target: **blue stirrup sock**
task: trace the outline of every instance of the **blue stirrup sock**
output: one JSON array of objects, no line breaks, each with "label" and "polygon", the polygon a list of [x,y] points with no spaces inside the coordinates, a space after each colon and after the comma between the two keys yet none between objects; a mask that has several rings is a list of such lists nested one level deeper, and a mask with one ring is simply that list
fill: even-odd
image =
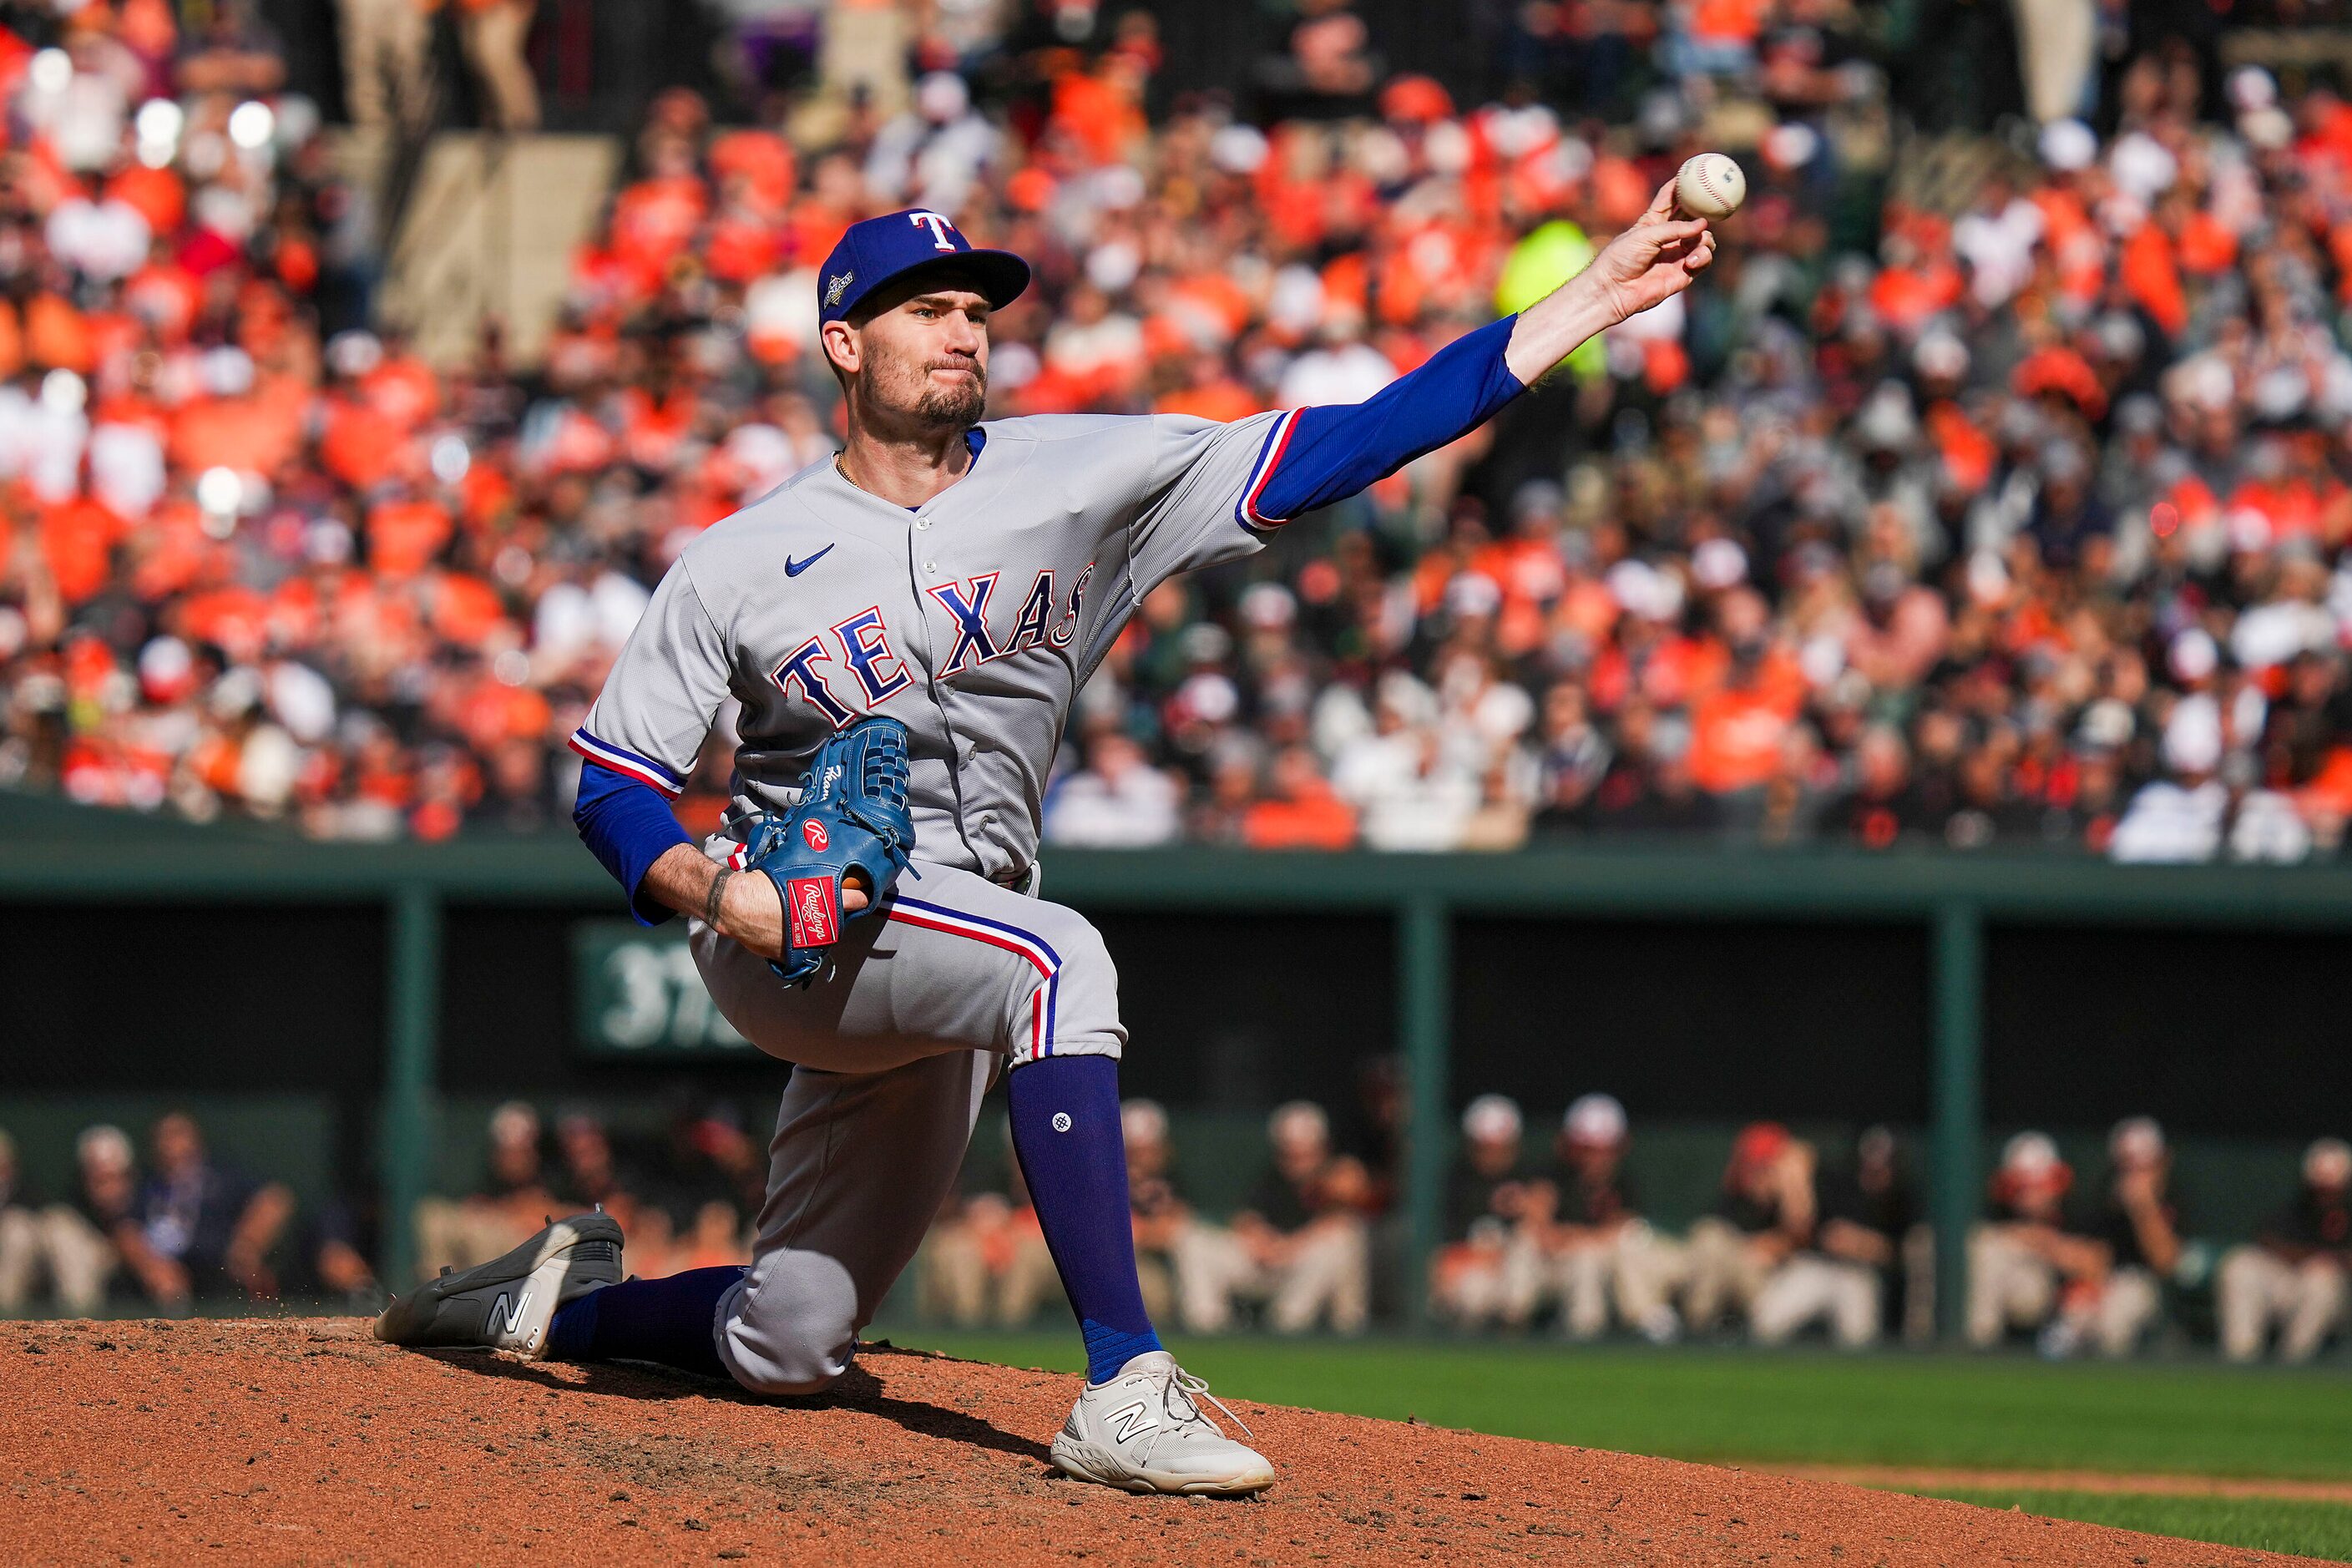
[{"label": "blue stirrup sock", "polygon": [[1116,1058],[1100,1056],[1047,1057],[1013,1068],[1007,1085],[1013,1141],[1044,1235],[1085,1339],[1090,1384],[1105,1383],[1133,1357],[1162,1348],[1142,1302],[1134,1252]]},{"label": "blue stirrup sock", "polygon": [[549,1360],[580,1362],[626,1359],[652,1362],[732,1382],[715,1348],[714,1319],[719,1300],[746,1273],[742,1267],[730,1265],[694,1269],[662,1279],[626,1280],[591,1292],[560,1308],[550,1325],[546,1354]]}]

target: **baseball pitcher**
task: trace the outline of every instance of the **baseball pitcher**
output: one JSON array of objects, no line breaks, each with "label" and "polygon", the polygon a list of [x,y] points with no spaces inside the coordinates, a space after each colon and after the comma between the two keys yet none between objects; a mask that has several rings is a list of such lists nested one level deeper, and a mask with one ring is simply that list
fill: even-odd
[{"label": "baseball pitcher", "polygon": [[[1170,577],[1260,551],[1287,519],[1342,499],[1475,426],[1591,335],[1684,289],[1715,252],[1705,221],[1675,216],[1672,185],[1582,273],[1524,312],[1467,334],[1364,404],[1269,413],[1223,425],[1191,416],[1061,416],[984,422],[990,318],[1028,285],[1023,258],[974,246],[940,213],[901,211],[852,226],[819,273],[821,347],[846,397],[846,447],[698,537],[667,574],[572,745],[585,758],[575,821],[646,923],[684,915],[697,966],[724,1016],[758,1047],[790,1064],[752,1264],[624,1282],[619,1226],[601,1212],[559,1221],[507,1258],[425,1284],[385,1310],[377,1335],[398,1345],[485,1345],[556,1360],[640,1359],[695,1370],[766,1394],[810,1394],[837,1380],[957,1174],[984,1090],[1005,1069],[1013,1143],[1087,1351],[1088,1379],[1051,1454],[1068,1474],[1129,1490],[1239,1495],[1271,1485],[1274,1469],[1204,1413],[1205,1389],[1160,1347],[1137,1287],[1116,1077],[1127,1035],[1104,942],[1079,914],[1037,897],[1041,800],[1073,700],[1142,599]],[[668,810],[727,698],[741,704],[731,804],[719,835],[695,847]]]}]

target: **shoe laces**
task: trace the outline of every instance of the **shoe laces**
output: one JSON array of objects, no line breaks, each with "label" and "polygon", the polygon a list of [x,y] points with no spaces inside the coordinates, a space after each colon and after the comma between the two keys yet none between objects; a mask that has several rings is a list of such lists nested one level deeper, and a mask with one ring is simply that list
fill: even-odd
[{"label": "shoe laces", "polygon": [[[1171,1366],[1163,1375],[1160,1389],[1163,1412],[1177,1424],[1203,1423],[1221,1437],[1224,1436],[1222,1426],[1200,1406],[1203,1399],[1225,1415],[1248,1436],[1255,1436],[1244,1421],[1210,1391],[1205,1380],[1187,1372],[1180,1366]],[[1177,1408],[1181,1397],[1183,1409]]]}]

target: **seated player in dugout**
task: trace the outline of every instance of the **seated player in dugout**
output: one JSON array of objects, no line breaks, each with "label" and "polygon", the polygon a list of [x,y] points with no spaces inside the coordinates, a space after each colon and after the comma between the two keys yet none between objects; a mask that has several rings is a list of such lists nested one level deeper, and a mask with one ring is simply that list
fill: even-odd
[{"label": "seated player in dugout", "polygon": [[2337,1138],[2322,1138],[2310,1144],[2302,1159],[2300,1185],[2292,1200],[2263,1219],[2253,1242],[2232,1248],[2223,1258],[2218,1273],[2217,1307],[2223,1355],[2237,1363],[2260,1356],[2274,1328],[2278,1358],[2288,1364],[2308,1363],[2346,1320],[2347,1300],[2352,1300],[2352,1146]]},{"label": "seated player in dugout", "polygon": [[[558,1222],[505,1258],[419,1286],[385,1310],[376,1332],[395,1344],[486,1344],[555,1360],[635,1358],[694,1370],[772,1395],[818,1392],[849,1369],[860,1331],[914,1254],[957,1173],[983,1091],[1005,1069],[1014,1144],[1087,1352],[1087,1378],[1052,1455],[1067,1474],[1132,1490],[1241,1494],[1272,1484],[1272,1467],[1205,1415],[1203,1390],[1160,1346],[1137,1286],[1116,1069],[1128,1036],[1103,941],[1076,912],[1038,898],[1042,796],[1074,699],[1141,600],[1177,574],[1255,553],[1290,519],[1342,499],[1474,428],[1596,333],[1685,289],[1714,256],[1706,222],[1676,216],[1672,184],[1581,272],[1525,311],[1464,335],[1363,404],[1262,414],[1225,424],[1188,416],[1060,416],[984,422],[991,314],[1024,291],[1030,268],[1013,253],[976,248],[940,213],[902,211],[853,225],[818,273],[821,344],[846,397],[846,447],[693,540],[664,578],[572,743],[585,760],[574,820],[645,922],[686,915],[694,959],[717,1005],[753,1045],[790,1063],[752,1263],[624,1283],[619,1226],[598,1213]],[[667,809],[730,696],[741,703],[731,804],[718,835],[696,847]],[[849,876],[835,836],[858,846],[863,876]]]},{"label": "seated player in dugout", "polygon": [[1541,1237],[1549,1288],[1559,1301],[1561,1331],[1571,1340],[1597,1340],[1607,1329],[1611,1311],[1653,1343],[1678,1339],[1682,1325],[1669,1300],[1683,1278],[1685,1263],[1682,1249],[1656,1231],[1643,1217],[1641,1196],[1626,1164],[1631,1128],[1623,1104],[1610,1093],[1584,1093],[1568,1106],[1554,1142],[1557,1215]]},{"label": "seated player in dugout", "polygon": [[2043,1350],[2054,1354],[2072,1352],[2103,1298],[2115,1255],[2074,1194],[2074,1174],[2047,1134],[2028,1130],[2010,1138],[1990,1183],[1987,1217],[1970,1232],[1965,1321],[1968,1342],[1979,1349],[1995,1345],[2011,1330],[2034,1330]]}]

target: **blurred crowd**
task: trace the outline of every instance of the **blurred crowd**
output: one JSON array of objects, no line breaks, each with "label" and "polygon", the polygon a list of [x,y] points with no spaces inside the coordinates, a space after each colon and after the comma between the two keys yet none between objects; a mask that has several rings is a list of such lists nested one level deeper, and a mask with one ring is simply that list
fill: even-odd
[{"label": "blurred crowd", "polygon": [[[143,1162],[121,1128],[96,1123],[78,1135],[68,1191],[43,1194],[26,1182],[9,1135],[0,1130],[0,1316],[54,1310],[62,1315],[184,1315],[201,1302],[329,1302],[372,1316],[384,1299],[351,1212],[331,1198],[305,1204],[285,1180],[253,1174],[211,1154],[195,1117],[173,1110],[153,1123]],[[487,1262],[522,1243],[555,1215],[601,1205],[625,1226],[631,1268],[647,1276],[750,1260],[751,1228],[763,1193],[767,1162],[764,1140],[749,1134],[730,1104],[698,1100],[679,1106],[655,1135],[634,1139],[615,1133],[602,1115],[566,1106],[548,1123],[525,1101],[500,1104],[487,1122],[478,1182],[457,1196],[420,1201],[412,1218],[419,1277]]]},{"label": "blurred crowd", "polygon": [[[1654,1222],[1625,1164],[1632,1137],[1624,1107],[1598,1092],[1572,1101],[1548,1145],[1532,1145],[1519,1106],[1496,1093],[1469,1103],[1444,1199],[1442,1246],[1429,1262],[1429,1312],[1463,1331],[1552,1334],[1575,1342],[1625,1333],[1659,1344],[1737,1336],[1771,1346],[1813,1335],[1843,1349],[1933,1340],[1936,1243],[1895,1136],[1878,1126],[1829,1155],[1776,1122],[1750,1123],[1733,1141],[1715,1205],[1677,1236]],[[2210,1334],[2229,1359],[2306,1362],[2352,1325],[2352,1145],[2319,1139],[2252,1237],[2228,1243],[2204,1238],[2172,1175],[2170,1148],[2155,1121],[2134,1116],[2113,1128],[2101,1181],[2080,1185],[2046,1133],[2021,1132],[2006,1143],[1969,1247],[1965,1338],[1979,1350],[2022,1337],[2053,1360],[2086,1352],[2116,1357]],[[1133,1227],[1149,1306],[1156,1320],[1201,1334],[1253,1325],[1276,1332],[1363,1331],[1398,1243],[1393,1174],[1377,1157],[1338,1148],[1326,1110],[1307,1100],[1281,1105],[1267,1121],[1265,1165],[1237,1209],[1212,1215],[1186,1202],[1166,1110],[1138,1099],[1124,1107]],[[940,1218],[919,1260],[919,1309],[946,1323],[1024,1327],[1059,1295],[1051,1258],[1013,1166],[1007,1187],[961,1194]]]},{"label": "blurred crowd", "polygon": [[143,1168],[128,1133],[111,1123],[89,1125],[76,1139],[70,1190],[55,1195],[36,1192],[23,1175],[13,1139],[0,1130],[0,1314],[17,1314],[52,1305],[61,1315],[184,1315],[200,1300],[333,1300],[354,1311],[373,1313],[383,1300],[373,1272],[359,1250],[347,1213],[331,1202],[306,1208],[285,1182],[255,1177],[212,1156],[196,1119],[182,1110],[159,1117],[150,1132]]},{"label": "blurred crowd", "polygon": [[[1598,1091],[1574,1100],[1547,1140],[1504,1095],[1478,1095],[1464,1110],[1426,1278],[1429,1315],[1462,1332],[1781,1344],[1811,1336],[1844,1349],[1934,1339],[1937,1245],[1906,1152],[1884,1126],[1828,1150],[1771,1121],[1748,1124],[1732,1140],[1713,1203],[1680,1227],[1657,1219],[1627,1166],[1633,1133],[1621,1102]],[[2352,1145],[2330,1137],[2313,1142],[2250,1234],[2223,1235],[2180,1189],[2164,1130],[2135,1116],[2114,1126],[2097,1180],[2081,1180],[2046,1133],[2021,1131],[2003,1145],[1968,1247],[1965,1340],[1980,1350],[2021,1341],[2052,1359],[2214,1342],[2228,1359],[2306,1363],[2352,1330]],[[120,1127],[92,1124],[77,1138],[68,1191],[36,1192],[0,1131],[0,1315],[182,1315],[204,1303],[326,1302],[373,1313],[383,1298],[349,1213],[214,1156],[194,1116],[173,1110],[149,1130],[144,1160]],[[1367,1074],[1361,1131],[1343,1138],[1322,1105],[1287,1101],[1267,1118],[1261,1167],[1214,1206],[1199,1203],[1166,1109],[1139,1098],[1122,1107],[1135,1243],[1148,1309],[1183,1331],[1357,1332],[1403,1318],[1402,1104],[1392,1073]],[[411,1217],[418,1277],[488,1261],[532,1237],[550,1216],[601,1205],[625,1226],[630,1271],[645,1277],[748,1261],[766,1175],[766,1148],[730,1103],[693,1100],[636,1136],[577,1105],[545,1119],[521,1100],[489,1114],[475,1178],[420,1203]],[[1015,1160],[980,1156],[945,1204],[921,1251],[905,1309],[936,1323],[1023,1328],[1061,1310],[1061,1286]]]},{"label": "blurred crowd", "polygon": [[[1524,1161],[1519,1109],[1502,1096],[1481,1097],[1464,1115],[1464,1159],[1452,1193],[1448,1245],[1433,1273],[1433,1305],[1463,1325],[1523,1329],[1549,1304],[1570,1338],[1592,1339],[1617,1322],[1658,1343],[1731,1327],[1767,1345],[1811,1331],[1847,1350],[1891,1339],[1924,1343],[1935,1333],[1935,1239],[1890,1131],[1868,1128],[1841,1157],[1823,1152],[1775,1122],[1752,1123],[1737,1135],[1722,1176],[1719,1202],[1678,1240],[1654,1230],[1622,1168],[1629,1139],[1622,1106],[1596,1093],[1570,1106],[1545,1171]],[[1979,1350],[2023,1333],[2053,1360],[2092,1352],[2114,1358],[2211,1324],[2228,1358],[2307,1361],[2347,1322],[2347,1275],[2352,1264],[2352,1147],[2323,1138],[2304,1154],[2300,1185],[2242,1241],[2223,1247],[2201,1239],[2173,1175],[2167,1137],[2152,1118],[2130,1117],[2110,1131],[2103,1179],[2081,1186],[2046,1133],[2021,1131],[2005,1143],[1980,1221],[1969,1233],[1964,1335]]]},{"label": "blurred crowd", "polygon": [[[2063,846],[2134,860],[2334,855],[2352,797],[2352,694],[2345,671],[2352,497],[2352,108],[2324,82],[2218,68],[2160,42],[2093,70],[2061,117],[1986,142],[1932,202],[1888,182],[1889,78],[1871,16],[1845,0],[1520,10],[1499,44],[1495,100],[1460,104],[1340,0],[1304,0],[1258,67],[1249,100],[1161,91],[1151,17],[1109,6],[845,7],[737,26],[742,58],[816,62],[730,125],[686,89],[655,100],[573,278],[545,363],[510,369],[495,322],[463,365],[435,367],[370,320],[374,219],[248,8],[226,4],[186,27],[160,2],[7,11],[0,40],[0,780],[119,806],[289,819],[321,837],[425,837],[561,822],[577,769],[562,747],[667,564],[693,533],[835,447],[838,394],[814,357],[814,264],[855,217],[918,203],[1034,260],[1037,286],[992,321],[992,413],[1175,410],[1213,416],[1366,396],[1455,336],[1558,283],[1703,144],[1738,152],[1753,192],[1701,287],[1597,341],[1489,426],[1313,519],[1261,559],[1156,592],[1086,691],[1045,814],[1054,844],[1509,848],[1535,835],[1657,831],[1858,845]],[[397,57],[378,51],[353,111],[397,121]],[[724,795],[725,724],[682,809],[709,816]]]},{"label": "blurred crowd", "polygon": [[631,1271],[650,1279],[697,1268],[750,1262],[752,1224],[762,1202],[768,1167],[765,1141],[747,1131],[739,1112],[723,1101],[694,1102],[672,1115],[657,1138],[634,1140],[619,1135],[595,1111],[575,1107],[560,1110],[550,1129],[529,1102],[511,1101],[496,1108],[488,1123],[481,1184],[461,1197],[431,1196],[419,1204],[413,1218],[419,1275],[428,1279],[446,1269],[464,1270],[499,1257],[534,1235],[554,1215],[601,1207],[623,1225]]}]

